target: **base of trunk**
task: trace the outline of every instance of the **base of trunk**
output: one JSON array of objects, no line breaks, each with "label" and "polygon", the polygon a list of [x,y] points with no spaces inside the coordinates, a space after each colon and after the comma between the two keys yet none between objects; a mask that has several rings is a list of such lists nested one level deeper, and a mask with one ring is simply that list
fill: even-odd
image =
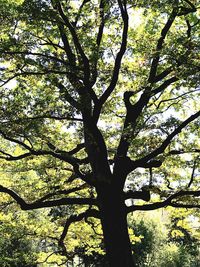
[{"label": "base of trunk", "polygon": [[104,241],[106,250],[107,259],[110,267],[135,267],[135,265],[132,253],[130,240],[128,232],[127,221],[126,207],[123,199],[120,199],[120,196],[113,193],[113,190],[106,195],[105,190],[99,197],[100,204],[101,220],[104,237]]}]

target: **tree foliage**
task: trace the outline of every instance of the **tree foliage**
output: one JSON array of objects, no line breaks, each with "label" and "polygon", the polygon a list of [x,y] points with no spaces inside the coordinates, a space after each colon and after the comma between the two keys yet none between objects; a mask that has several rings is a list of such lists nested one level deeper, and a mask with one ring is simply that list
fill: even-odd
[{"label": "tree foliage", "polygon": [[155,211],[145,214],[141,212],[137,213],[129,218],[129,224],[133,226],[136,234],[141,236],[141,242],[133,245],[133,250],[136,255],[136,266],[146,266],[150,267],[157,266],[169,267],[174,266],[198,266],[200,253],[199,248],[199,238],[198,231],[194,231],[196,227],[198,229],[199,225],[198,221],[194,224],[194,214],[190,211],[183,209],[178,212],[171,209],[167,209],[159,212]]},{"label": "tree foliage", "polygon": [[0,130],[1,140],[0,155],[3,174],[0,191],[10,196],[9,200],[14,199],[23,210],[29,210],[65,206],[71,211],[64,214],[68,217],[58,242],[64,255],[67,255],[66,236],[71,224],[92,217],[100,219],[108,258],[110,266],[134,266],[132,259],[126,219],[127,214],[139,210],[153,210],[168,206],[179,208],[199,208],[199,154],[200,150],[199,135],[199,121],[200,111],[198,106],[200,69],[199,58],[199,3],[194,0],[153,1],[99,0],[84,1],[58,0],[28,0],[22,1],[0,0],[1,15],[0,66],[1,105],[0,114]]}]

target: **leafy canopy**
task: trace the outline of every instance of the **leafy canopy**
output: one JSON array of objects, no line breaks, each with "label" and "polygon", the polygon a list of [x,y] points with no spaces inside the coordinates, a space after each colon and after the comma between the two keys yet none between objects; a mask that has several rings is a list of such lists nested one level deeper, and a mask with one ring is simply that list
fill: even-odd
[{"label": "leafy canopy", "polygon": [[136,199],[126,208],[126,213],[138,210],[150,210],[167,206],[192,208],[199,207],[199,154],[200,150],[199,103],[199,33],[199,6],[196,0],[152,1],[94,1],[46,1],[28,0],[22,1],[0,0],[1,17],[0,64],[0,107],[0,157],[3,175],[0,191],[7,194],[25,210],[70,205],[66,215],[72,214],[63,229],[59,243],[65,252],[64,240],[70,224],[88,217],[100,217],[97,193],[107,188],[118,195],[119,200]]}]

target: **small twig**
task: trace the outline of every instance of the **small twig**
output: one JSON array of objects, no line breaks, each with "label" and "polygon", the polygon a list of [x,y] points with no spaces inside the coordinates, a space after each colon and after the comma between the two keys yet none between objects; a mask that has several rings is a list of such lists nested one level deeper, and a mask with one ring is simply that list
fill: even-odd
[{"label": "small twig", "polygon": [[191,176],[190,180],[188,184],[187,188],[191,188],[190,187],[192,184],[194,180],[195,171],[197,163],[197,159],[195,159],[194,162]]}]

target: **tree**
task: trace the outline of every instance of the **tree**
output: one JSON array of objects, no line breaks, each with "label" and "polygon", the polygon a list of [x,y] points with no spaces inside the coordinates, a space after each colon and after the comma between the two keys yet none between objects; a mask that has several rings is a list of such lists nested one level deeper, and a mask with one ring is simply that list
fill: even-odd
[{"label": "tree", "polygon": [[33,247],[33,243],[28,234],[29,234],[27,227],[24,224],[18,217],[19,217],[17,213],[13,212],[13,214],[9,213],[10,214],[3,214],[1,211],[0,216],[0,222],[1,220],[0,227],[0,263],[2,267],[18,267],[22,266],[27,267],[36,267],[36,250],[34,245]]},{"label": "tree", "polygon": [[[129,224],[134,226],[134,230],[136,234],[142,236],[140,243],[133,245],[136,256],[136,266],[146,266],[150,267],[157,266],[198,266],[199,258],[199,238],[198,229],[196,232],[194,227],[191,225],[195,223],[194,217],[191,221],[191,214],[193,218],[194,216],[191,210],[187,212],[185,209],[181,209],[174,211],[173,208],[168,208],[164,210],[159,210],[147,213],[141,212],[140,211],[129,217]],[[196,226],[197,230],[199,226],[199,222]]]},{"label": "tree", "polygon": [[100,219],[104,237],[104,241],[109,265],[126,267],[135,266],[133,259],[127,225],[127,214],[139,210],[153,210],[168,206],[174,207],[199,208],[199,183],[197,179],[200,145],[198,140],[200,111],[198,109],[199,83],[199,8],[196,0],[131,1],[123,0],[110,1],[104,0],[79,1],[49,0],[28,0],[23,1],[1,0],[1,39],[0,43],[1,61],[1,124],[0,131],[2,142],[0,151],[3,167],[8,168],[13,162],[20,171],[23,167],[27,177],[18,181],[30,188],[28,175],[30,170],[29,161],[35,159],[34,168],[36,176],[32,193],[22,188],[8,187],[2,181],[0,192],[7,194],[16,201],[23,210],[29,210],[67,205],[71,206],[82,205],[83,209],[68,218],[59,241],[64,253],[67,253],[65,239],[70,224],[92,217]]}]

